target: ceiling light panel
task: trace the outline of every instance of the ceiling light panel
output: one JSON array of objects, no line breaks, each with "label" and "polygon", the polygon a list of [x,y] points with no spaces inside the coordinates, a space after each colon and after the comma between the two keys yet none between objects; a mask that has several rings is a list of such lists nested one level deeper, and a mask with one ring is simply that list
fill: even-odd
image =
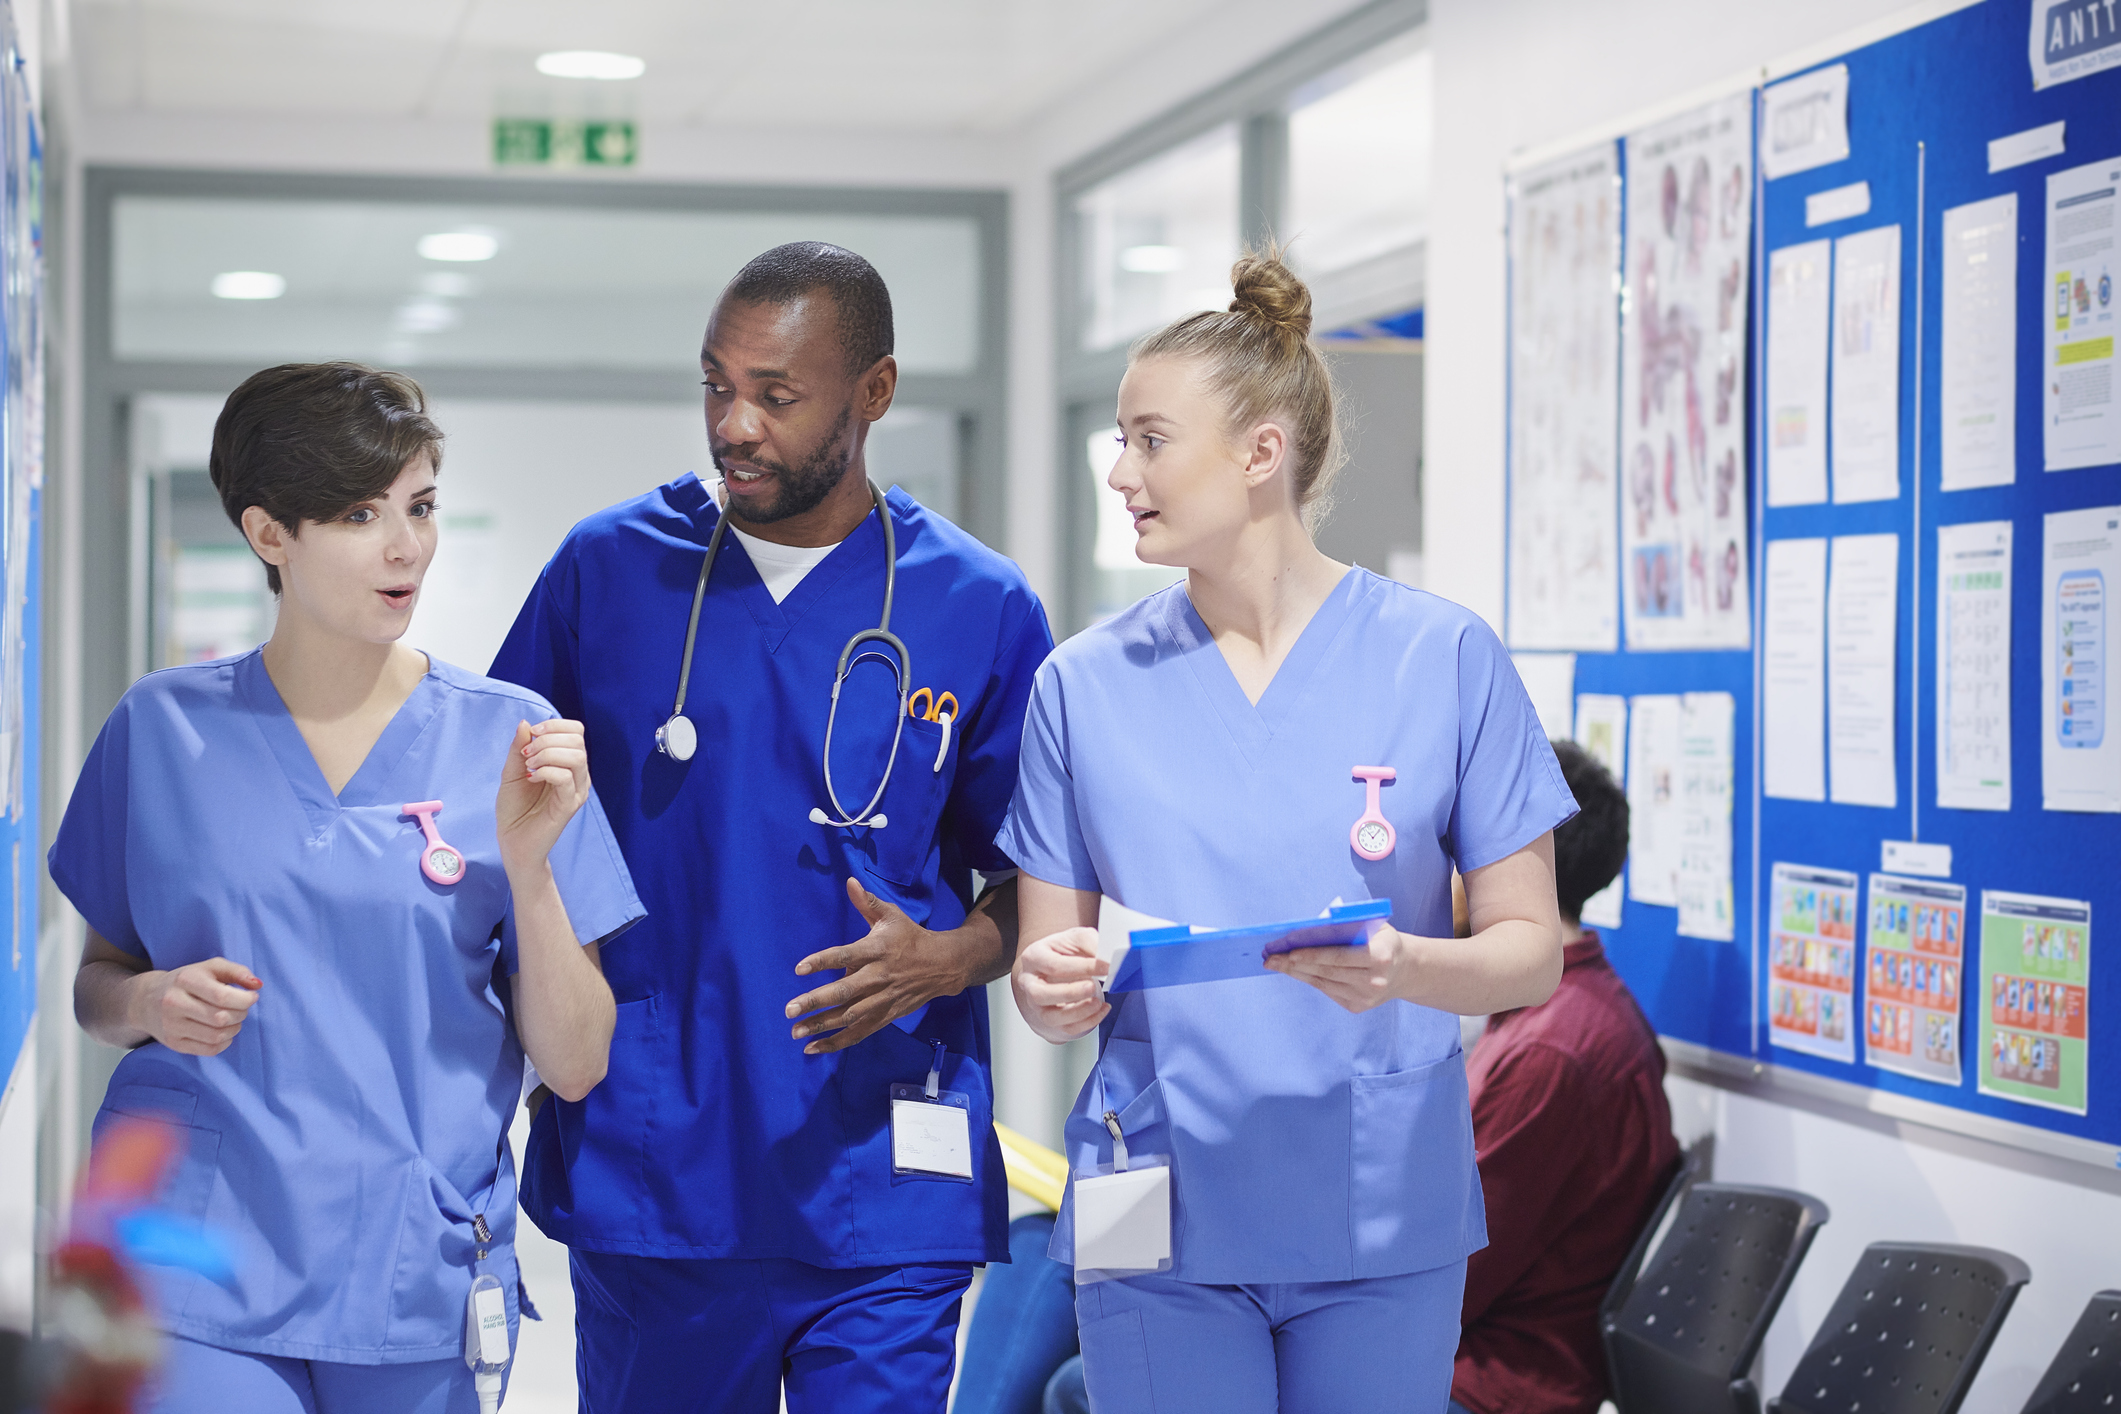
[{"label": "ceiling light panel", "polygon": [[646,71],[645,61],[639,57],[606,51],[572,50],[547,52],[538,56],[534,64],[538,72],[551,77],[613,81],[636,79]]},{"label": "ceiling light panel", "polygon": [[280,274],[258,271],[229,271],[215,275],[210,286],[213,295],[224,300],[268,300],[278,298],[285,292],[286,281]]}]

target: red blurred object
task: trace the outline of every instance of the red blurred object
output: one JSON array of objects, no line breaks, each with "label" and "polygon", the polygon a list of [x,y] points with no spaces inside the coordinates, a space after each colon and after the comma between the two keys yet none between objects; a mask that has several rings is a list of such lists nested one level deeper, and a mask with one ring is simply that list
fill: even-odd
[{"label": "red blurred object", "polygon": [[110,1126],[94,1147],[75,1204],[71,1233],[51,1257],[51,1315],[46,1327],[60,1354],[55,1382],[44,1398],[46,1414],[131,1414],[136,1396],[160,1363],[162,1340],[154,1315],[125,1257],[113,1225],[118,1218],[151,1203],[181,1141],[172,1125],[127,1116]]}]

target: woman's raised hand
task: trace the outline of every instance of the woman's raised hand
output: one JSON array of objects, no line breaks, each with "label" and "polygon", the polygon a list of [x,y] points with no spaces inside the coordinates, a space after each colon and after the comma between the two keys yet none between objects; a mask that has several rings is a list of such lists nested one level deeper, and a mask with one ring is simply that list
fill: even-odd
[{"label": "woman's raised hand", "polygon": [[244,965],[219,956],[171,970],[143,973],[144,982],[134,990],[133,1027],[181,1054],[213,1057],[226,1050],[236,1037],[263,983]]},{"label": "woman's raised hand", "polygon": [[590,782],[583,724],[557,717],[534,725],[521,721],[504,760],[496,806],[497,836],[503,863],[510,872],[542,865],[566,824],[590,795]]},{"label": "woman's raised hand", "polygon": [[1056,1045],[1078,1038],[1095,1028],[1111,1009],[1097,980],[1109,972],[1108,964],[1098,958],[1098,932],[1092,927],[1076,926],[1045,936],[1021,948],[1011,971],[1012,990],[1020,1012],[1033,1031]]}]

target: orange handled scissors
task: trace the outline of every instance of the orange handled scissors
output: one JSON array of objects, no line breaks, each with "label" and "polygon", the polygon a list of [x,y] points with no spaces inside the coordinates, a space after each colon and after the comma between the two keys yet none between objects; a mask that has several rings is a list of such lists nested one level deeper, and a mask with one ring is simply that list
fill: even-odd
[{"label": "orange handled scissors", "polygon": [[[938,696],[924,686],[915,691],[908,700],[908,712],[911,717],[933,723],[940,722],[942,726],[941,742],[933,768],[933,773],[939,773],[947,753],[952,725],[960,710],[959,703],[951,692],[945,691]],[[921,705],[924,698],[928,704],[924,709]]]},{"label": "orange handled scissors", "polygon": [[[957,699],[947,690],[938,696],[924,686],[913,693],[908,702],[909,715],[928,722],[937,722],[947,717],[953,719],[960,711]],[[928,704],[924,710],[920,704],[925,698]]]}]

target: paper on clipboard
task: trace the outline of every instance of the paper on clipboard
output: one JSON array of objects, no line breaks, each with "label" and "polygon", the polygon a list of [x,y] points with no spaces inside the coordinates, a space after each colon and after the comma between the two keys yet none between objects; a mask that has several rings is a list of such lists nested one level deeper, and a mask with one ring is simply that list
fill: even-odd
[{"label": "paper on clipboard", "polygon": [[1098,958],[1107,964],[1107,971],[1100,983],[1101,991],[1116,976],[1131,946],[1130,936],[1134,931],[1173,927],[1177,924],[1129,908],[1108,896],[1100,896],[1098,926]]}]

